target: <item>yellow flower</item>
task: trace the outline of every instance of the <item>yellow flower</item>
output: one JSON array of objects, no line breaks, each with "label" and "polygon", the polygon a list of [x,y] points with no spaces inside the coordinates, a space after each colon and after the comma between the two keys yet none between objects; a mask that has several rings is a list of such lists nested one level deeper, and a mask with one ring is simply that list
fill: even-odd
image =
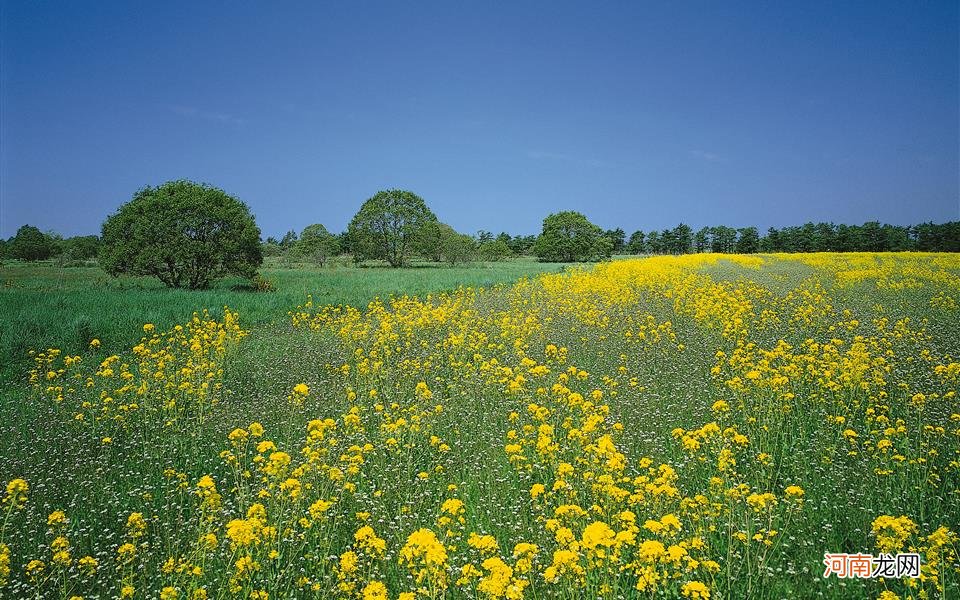
[{"label": "yellow flower", "polygon": [[363,588],[362,593],[363,600],[388,600],[388,593],[385,585],[379,581],[372,581]]},{"label": "yellow flower", "polygon": [[469,535],[467,542],[469,546],[484,553],[492,553],[499,550],[499,546],[494,537],[489,535],[480,535],[474,532]]},{"label": "yellow flower", "polygon": [[883,515],[876,518],[872,524],[872,531],[877,538],[877,546],[881,553],[894,553],[902,549],[905,542],[911,535],[917,532],[917,526],[912,520],[905,516],[896,517]]},{"label": "yellow flower", "polygon": [[78,560],[78,565],[85,574],[89,576],[95,574],[98,566],[98,561],[94,558],[90,556],[84,556]]},{"label": "yellow flower", "polygon": [[615,537],[613,530],[605,523],[601,521],[595,521],[585,528],[582,535],[582,545],[589,550],[593,550],[599,546],[608,547],[613,545]]},{"label": "yellow flower", "polygon": [[67,518],[64,512],[60,510],[56,510],[49,515],[47,521],[47,525],[53,529],[59,529],[67,524]]},{"label": "yellow flower", "polygon": [[259,523],[256,519],[233,519],[227,525],[227,538],[230,539],[235,548],[248,546],[259,543],[260,539],[258,535]]},{"label": "yellow flower", "polygon": [[13,508],[21,508],[27,501],[27,494],[29,490],[29,484],[23,479],[18,479],[20,478],[9,481],[6,487],[6,496],[3,503],[8,504]]},{"label": "yellow flower", "polygon": [[799,486],[795,485],[791,485],[784,489],[784,492],[787,496],[793,498],[800,498],[805,494],[804,490]]},{"label": "yellow flower", "polygon": [[160,595],[160,600],[176,600],[180,594],[176,588],[169,586],[162,588]]},{"label": "yellow flower", "polygon": [[683,585],[681,590],[684,597],[690,598],[696,600],[708,600],[710,597],[710,592],[708,587],[700,581],[690,581]]},{"label": "yellow flower", "polygon": [[136,554],[136,547],[132,544],[128,542],[118,547],[117,554],[118,561],[122,564],[126,564],[132,561]]},{"label": "yellow flower", "polygon": [[131,538],[136,539],[143,536],[146,530],[147,526],[146,520],[144,518],[142,513],[138,512],[133,512],[128,517],[126,525],[128,534]]},{"label": "yellow flower", "polygon": [[385,540],[377,536],[373,528],[366,524],[355,532],[354,538],[359,547],[364,549],[376,556],[383,556],[386,549],[386,544]]}]

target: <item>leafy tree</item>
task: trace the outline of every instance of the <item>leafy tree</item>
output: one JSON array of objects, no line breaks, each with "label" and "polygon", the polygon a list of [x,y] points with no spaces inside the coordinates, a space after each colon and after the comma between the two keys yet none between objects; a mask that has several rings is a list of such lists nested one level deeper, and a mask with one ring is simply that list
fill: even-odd
[{"label": "leafy tree", "polygon": [[100,240],[98,236],[92,235],[87,236],[77,236],[65,239],[61,242],[64,258],[71,260],[88,260],[96,258],[99,250]]},{"label": "leafy tree", "polygon": [[484,261],[498,262],[514,254],[509,245],[502,239],[499,238],[495,240],[479,245],[479,254]]},{"label": "leafy tree", "polygon": [[743,254],[750,254],[758,252],[760,244],[759,233],[756,227],[748,227],[738,229],[739,237],[736,243],[736,252]]},{"label": "leafy tree", "polygon": [[604,235],[611,243],[613,254],[619,254],[624,250],[625,244],[625,231],[621,228],[610,230],[605,230]]},{"label": "leafy tree", "polygon": [[655,254],[661,254],[664,250],[660,232],[654,230],[647,233],[647,247],[650,253]]},{"label": "leafy tree", "polygon": [[452,265],[469,261],[474,258],[476,249],[476,241],[472,236],[455,232],[451,227],[449,232],[445,235],[442,242],[442,251],[444,259]]},{"label": "leafy tree", "polygon": [[436,216],[427,206],[423,199],[409,191],[397,190],[380,191],[364,203],[349,225],[348,230],[351,249],[356,259],[372,258],[385,260],[393,267],[400,267],[406,264],[414,238],[425,223],[438,220]]},{"label": "leafy tree", "polygon": [[295,230],[289,230],[282,238],[279,243],[281,250],[284,253],[288,252],[294,248],[298,240],[298,236]]},{"label": "leafy tree", "polygon": [[703,227],[698,230],[694,236],[694,248],[696,253],[704,253],[708,247],[708,242],[710,235],[710,227]]},{"label": "leafy tree", "polygon": [[304,228],[294,247],[296,254],[321,266],[325,264],[328,258],[337,254],[339,247],[337,237],[329,232],[322,224],[312,224]]},{"label": "leafy tree", "polygon": [[573,211],[563,211],[549,215],[544,219],[542,232],[533,247],[533,251],[541,261],[562,262],[589,261],[609,257],[612,251],[612,244],[599,227],[591,223],[583,214]]},{"label": "leafy tree", "polygon": [[112,275],[128,274],[154,276],[170,287],[204,289],[215,279],[231,274],[251,278],[262,261],[260,232],[248,207],[239,200],[217,188],[184,180],[170,181],[156,188],[145,187],[105,221],[102,227],[100,261],[103,268]]},{"label": "leafy tree", "polygon": [[523,235],[514,236],[509,243],[510,247],[514,254],[519,255],[523,255],[528,254],[536,241],[537,236],[533,235],[521,236]]},{"label": "leafy tree", "polygon": [[669,232],[670,247],[666,250],[674,254],[685,254],[690,252],[693,244],[692,229],[687,225],[682,223]]},{"label": "leafy tree", "polygon": [[263,256],[277,256],[282,255],[283,251],[279,241],[275,237],[269,236],[261,245]]},{"label": "leafy tree", "polygon": [[717,253],[733,253],[735,249],[737,234],[737,230],[726,226],[710,227],[710,247],[712,252]]},{"label": "leafy tree", "polygon": [[493,234],[489,231],[483,230],[479,230],[477,233],[476,239],[479,244],[487,243],[493,240],[494,238]]},{"label": "leafy tree", "polygon": [[646,250],[646,243],[645,234],[641,229],[632,233],[626,246],[626,249],[629,254],[643,254]]},{"label": "leafy tree", "polygon": [[29,225],[23,225],[18,230],[16,234],[9,242],[9,252],[13,258],[26,261],[46,260],[55,254],[58,250],[56,243],[52,237],[42,232],[36,227]]},{"label": "leafy tree", "polygon": [[458,234],[450,225],[434,220],[425,223],[417,230],[412,240],[411,246],[414,253],[424,258],[437,262],[444,260],[444,244],[448,236]]}]

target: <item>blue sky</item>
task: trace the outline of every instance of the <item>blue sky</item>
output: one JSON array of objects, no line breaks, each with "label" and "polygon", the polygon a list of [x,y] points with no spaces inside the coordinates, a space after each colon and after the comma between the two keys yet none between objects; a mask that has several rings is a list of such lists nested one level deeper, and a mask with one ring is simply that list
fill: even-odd
[{"label": "blue sky", "polygon": [[3,2],[0,12],[0,236],[10,236],[25,222],[69,235],[98,233],[102,220],[141,187],[183,177],[216,185],[250,204],[266,237],[318,221],[339,232],[366,198],[383,188],[408,188],[424,198],[441,219],[463,231],[535,233],[547,212],[578,209],[604,228],[659,229],[676,225],[782,226],[810,221],[911,223],[960,219],[960,138],[958,10],[956,2],[763,2],[753,3],[521,2],[283,2]]}]

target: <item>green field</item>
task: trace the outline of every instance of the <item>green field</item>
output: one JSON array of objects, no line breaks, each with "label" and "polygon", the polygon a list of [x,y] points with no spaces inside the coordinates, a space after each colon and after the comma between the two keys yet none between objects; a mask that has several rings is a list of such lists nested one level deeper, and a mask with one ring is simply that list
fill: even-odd
[{"label": "green field", "polygon": [[395,295],[425,295],[433,292],[453,290],[461,286],[487,286],[511,282],[521,277],[562,270],[564,265],[537,262],[530,258],[491,263],[472,263],[453,267],[428,263],[417,264],[414,268],[357,267],[348,262],[336,261],[323,268],[302,264],[285,265],[278,261],[268,262],[260,272],[277,288],[272,292],[255,292],[244,279],[224,279],[209,290],[199,291],[169,289],[149,278],[110,277],[97,267],[61,267],[52,262],[27,263],[9,262],[0,266],[0,379],[26,373],[28,351],[54,347],[73,353],[83,350],[92,339],[98,338],[107,352],[119,352],[132,346],[141,336],[140,325],[150,322],[161,328],[168,328],[187,319],[196,311],[209,310],[211,315],[221,315],[224,305],[240,312],[246,328],[284,320],[288,311],[312,295],[316,303],[362,306],[374,298]]},{"label": "green field", "polygon": [[[75,349],[38,355],[32,376],[7,379],[0,414],[0,476],[5,514],[0,536],[0,597],[82,598],[341,598],[345,600],[648,598],[745,598],[956,597],[960,581],[960,308],[960,259],[955,254],[663,255],[608,262],[483,289],[457,286],[504,282],[560,266],[521,261],[454,268],[267,268],[279,291],[261,294],[222,287],[203,293],[170,292],[139,281],[98,280],[97,271],[14,265],[4,275],[22,284],[4,290],[53,344]],[[921,579],[847,579],[822,576],[824,553],[919,553]],[[55,318],[43,323],[42,314],[86,314],[103,346],[91,349],[77,331],[58,338]],[[229,304],[233,313],[187,322],[188,314],[208,304]],[[397,289],[424,297],[386,297]]]}]

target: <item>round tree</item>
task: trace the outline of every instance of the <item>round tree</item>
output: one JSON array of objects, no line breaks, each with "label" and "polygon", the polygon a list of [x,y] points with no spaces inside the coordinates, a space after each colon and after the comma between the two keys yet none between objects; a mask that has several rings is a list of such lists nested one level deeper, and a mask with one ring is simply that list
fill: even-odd
[{"label": "round tree", "polygon": [[544,219],[542,232],[533,245],[533,252],[541,261],[560,262],[589,261],[609,257],[612,250],[612,244],[599,227],[591,223],[583,214],[573,211],[563,211],[549,215]]},{"label": "round tree", "polygon": [[349,225],[347,232],[350,248],[354,255],[355,260],[363,260],[368,258],[385,260],[392,267],[399,267],[405,265],[416,237],[426,223],[436,221],[437,217],[427,206],[423,199],[409,191],[399,190],[388,190],[379,192],[364,203]]},{"label": "round tree", "polygon": [[322,224],[312,224],[304,228],[299,239],[294,244],[294,248],[299,256],[323,266],[329,257],[334,256],[339,250],[339,245],[336,236],[328,231]]},{"label": "round tree", "polygon": [[228,274],[251,278],[262,261],[260,232],[248,207],[236,198],[215,187],[178,179],[155,188],[145,187],[104,222],[101,235],[100,263],[107,272],[115,276],[122,274],[154,276],[171,288],[205,289],[213,281]]},{"label": "round tree", "polygon": [[25,261],[45,260],[54,255],[57,249],[56,244],[52,238],[35,227],[30,225],[23,225],[18,230],[15,236],[10,242],[9,252],[13,258]]}]

